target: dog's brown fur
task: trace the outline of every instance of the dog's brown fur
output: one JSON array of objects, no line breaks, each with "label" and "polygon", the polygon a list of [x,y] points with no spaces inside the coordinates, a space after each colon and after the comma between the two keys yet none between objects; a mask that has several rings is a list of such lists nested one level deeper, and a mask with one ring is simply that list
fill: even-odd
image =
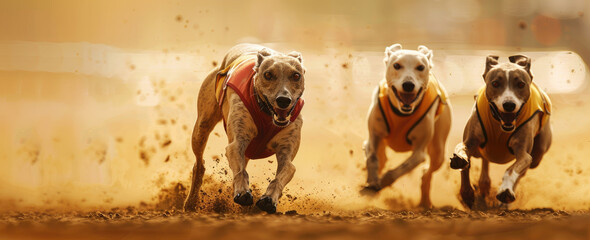
[{"label": "dog's brown fur", "polygon": [[[204,166],[203,153],[210,133],[216,124],[224,118],[226,122],[226,130],[229,143],[226,148],[226,155],[233,173],[234,201],[242,205],[249,205],[253,204],[246,167],[249,159],[245,157],[246,148],[252,139],[257,135],[258,131],[248,110],[238,95],[228,87],[220,110],[215,95],[215,82],[218,72],[242,55],[256,53],[257,57],[254,79],[254,89],[260,94],[267,97],[274,108],[278,108],[276,101],[277,97],[285,97],[295,100],[302,95],[304,88],[304,74],[305,70],[302,65],[301,53],[295,52],[284,54],[254,44],[240,44],[229,50],[220,66],[212,70],[205,79],[199,92],[197,107],[198,114],[192,137],[192,146],[196,159],[193,169],[192,178],[192,184],[184,206],[185,211],[192,211],[196,210],[199,192],[205,170]],[[257,205],[261,209],[270,213],[276,211],[276,204],[281,195],[284,188],[291,180],[295,172],[295,167],[292,163],[299,147],[301,127],[303,123],[302,117],[300,114],[296,120],[290,123],[271,140],[267,147],[275,152],[278,164],[275,178],[269,185],[265,194],[258,200]],[[268,81],[263,75],[267,72],[272,73],[273,79]],[[300,74],[300,78],[296,82],[293,78],[294,73]],[[297,101],[291,101],[290,107]]]},{"label": "dog's brown fur", "polygon": [[[550,146],[552,139],[552,131],[549,121],[537,132],[540,126],[540,117],[538,113],[529,121],[525,123],[515,131],[507,144],[514,151],[515,162],[506,171],[500,188],[495,198],[504,203],[509,203],[515,200],[514,190],[518,182],[525,174],[528,169],[537,167]],[[486,62],[486,68],[483,75],[486,85],[485,93],[491,101],[498,106],[499,112],[506,112],[502,104],[508,102],[514,102],[517,107],[513,112],[518,112],[520,106],[529,98],[533,75],[530,70],[531,59],[522,55],[510,56],[510,63],[498,64],[498,56],[488,56]],[[479,181],[479,189],[481,196],[485,198],[490,192],[489,162],[504,164],[514,159],[485,159],[480,152],[478,146],[486,140],[474,106],[473,112],[464,130],[463,141],[456,146],[455,153],[451,160],[451,168],[461,169],[461,186],[460,193],[463,201],[469,208],[473,207],[475,198],[473,189],[470,182],[469,175],[470,161],[471,157],[482,158],[482,169]],[[506,87],[522,81],[526,85],[522,88]],[[501,81],[500,87],[491,87],[493,81]]]}]

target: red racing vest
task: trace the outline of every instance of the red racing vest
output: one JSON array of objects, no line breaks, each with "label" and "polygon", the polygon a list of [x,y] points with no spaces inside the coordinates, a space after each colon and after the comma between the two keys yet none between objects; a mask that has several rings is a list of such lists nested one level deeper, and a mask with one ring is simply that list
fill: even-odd
[{"label": "red racing vest", "polygon": [[[284,128],[279,127],[273,124],[272,116],[261,109],[256,96],[254,92],[253,77],[255,73],[253,69],[257,59],[256,55],[243,55],[235,60],[224,69],[218,72],[216,80],[216,98],[220,109],[224,100],[226,89],[228,87],[232,88],[239,96],[241,100],[244,104],[255,123],[257,130],[257,135],[252,139],[247,148],[245,154],[246,158],[251,159],[259,159],[268,157],[276,153],[267,147],[271,139]],[[296,120],[304,104],[303,98],[300,98],[293,109],[290,120],[292,122]],[[226,128],[226,120],[224,116],[224,128]]]}]

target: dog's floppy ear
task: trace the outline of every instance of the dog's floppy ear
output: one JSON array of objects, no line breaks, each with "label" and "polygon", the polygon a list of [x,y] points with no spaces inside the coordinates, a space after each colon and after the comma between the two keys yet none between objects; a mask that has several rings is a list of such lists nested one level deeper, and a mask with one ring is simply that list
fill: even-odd
[{"label": "dog's floppy ear", "polygon": [[510,62],[518,65],[523,67],[524,69],[529,75],[531,79],[533,78],[532,74],[530,70],[531,63],[531,59],[528,57],[524,55],[514,55],[508,57]]},{"label": "dog's floppy ear", "polygon": [[301,64],[302,62],[302,57],[301,53],[300,53],[296,51],[293,51],[287,54],[288,56],[296,58]]},{"label": "dog's floppy ear", "polygon": [[429,49],[425,46],[424,45],[420,45],[419,47],[418,45],[418,51],[426,56],[428,60],[430,68],[431,67],[433,66],[432,59],[433,55],[433,51]]},{"label": "dog's floppy ear", "polygon": [[385,51],[385,56],[384,61],[387,65],[387,63],[389,59],[393,53],[402,49],[402,48],[401,44],[394,44],[386,48]]},{"label": "dog's floppy ear", "polygon": [[483,74],[483,75],[484,80],[487,74],[493,67],[494,66],[498,64],[498,61],[499,57],[495,55],[488,55],[486,59],[486,66],[485,70]]},{"label": "dog's floppy ear", "polygon": [[257,54],[257,61],[255,66],[254,69],[257,70],[258,68],[264,60],[266,58],[270,56],[271,54],[270,50],[267,48],[263,48],[259,50]]}]

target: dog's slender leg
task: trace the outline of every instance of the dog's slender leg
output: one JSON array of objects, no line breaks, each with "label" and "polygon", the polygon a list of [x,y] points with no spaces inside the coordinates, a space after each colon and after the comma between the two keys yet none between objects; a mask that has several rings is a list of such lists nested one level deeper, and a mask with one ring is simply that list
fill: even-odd
[{"label": "dog's slender leg", "polygon": [[383,188],[388,186],[392,184],[400,177],[409,172],[415,168],[426,160],[426,155],[424,147],[421,149],[415,149],[410,157],[400,165],[394,169],[386,172],[380,180],[380,187]]},{"label": "dog's slender leg", "polygon": [[480,144],[486,141],[485,135],[482,128],[474,106],[473,112],[465,127],[463,135],[463,141],[457,145],[454,151],[453,157],[451,157],[450,167],[453,169],[463,169],[467,168],[470,163],[470,157],[480,157],[479,148]]},{"label": "dog's slender leg", "polygon": [[197,108],[198,116],[194,128],[191,141],[192,143],[192,149],[195,156],[196,160],[192,170],[191,186],[184,204],[184,211],[195,211],[198,202],[198,196],[205,171],[203,157],[203,153],[210,133],[216,125],[222,118],[221,113],[217,105],[214,93],[214,80],[218,69],[214,69],[208,76],[203,83],[198,97]]},{"label": "dog's slender leg", "polygon": [[387,162],[386,150],[387,144],[385,140],[382,140],[380,144],[378,146],[377,152],[376,152],[379,165],[378,172],[378,176],[381,174]]},{"label": "dog's slender leg", "polygon": [[478,182],[480,194],[484,200],[487,195],[488,195],[490,190],[491,182],[489,175],[489,162],[486,158],[482,158],[482,167],[480,177]]},{"label": "dog's slender leg", "polygon": [[473,206],[475,198],[474,195],[474,191],[471,185],[469,173],[470,169],[470,165],[468,163],[467,167],[461,170],[461,184],[460,193],[463,203],[469,207],[471,209]]},{"label": "dog's slender leg", "polygon": [[276,213],[276,205],[285,187],[292,179],[296,170],[295,166],[292,163],[299,148],[300,142],[300,133],[303,119],[299,118],[280,132],[271,140],[270,144],[271,148],[275,151],[277,160],[277,169],[275,177],[269,184],[265,193],[257,202],[256,206],[262,210],[266,211],[268,213]]},{"label": "dog's slender leg", "polygon": [[369,133],[369,139],[365,143],[365,153],[367,160],[366,159],[367,179],[367,187],[372,189],[376,191],[380,190],[379,180],[380,164],[379,165],[378,151],[381,147],[385,151],[383,144],[385,144],[381,137],[373,134]]},{"label": "dog's slender leg", "polygon": [[502,183],[496,197],[498,200],[504,203],[512,203],[515,199],[515,194],[514,190],[518,182],[524,175],[532,162],[532,157],[527,153],[522,151],[517,154],[517,158],[516,162],[507,169],[502,179]]},{"label": "dog's slender leg", "polygon": [[232,171],[233,175],[234,201],[243,206],[248,206],[253,204],[253,197],[249,187],[249,176],[246,169],[248,159],[244,156],[248,146],[252,139],[256,136],[257,132],[255,124],[246,107],[238,95],[231,89],[227,89],[226,95],[230,104],[224,104],[223,112],[227,111],[226,131],[228,136],[228,140],[229,144],[226,148],[226,155],[228,159],[229,166]]},{"label": "dog's slender leg", "polygon": [[425,208],[431,208],[432,204],[430,198],[431,179],[434,172],[439,169],[444,161],[444,138],[442,142],[433,142],[429,145],[428,149],[428,153],[430,158],[430,163],[428,169],[426,169],[422,177],[421,190],[421,200],[418,206]]},{"label": "dog's slender leg", "polygon": [[[410,139],[412,143],[412,155],[401,164],[392,170],[387,171],[380,179],[380,187],[382,188],[393,184],[398,178],[412,170],[425,161],[427,154],[426,154],[428,145],[430,144],[434,137],[435,119],[436,108],[431,108],[420,122],[408,134],[408,139]],[[438,102],[436,100],[434,104],[435,107]]]},{"label": "dog's slender leg", "polygon": [[544,155],[548,150],[551,144],[552,140],[552,132],[551,125],[549,124],[545,124],[537,136],[535,137],[534,142],[533,148],[531,152],[532,160],[530,167],[532,169],[536,168],[538,166]]},{"label": "dog's slender leg", "polygon": [[380,109],[378,100],[379,88],[378,86],[373,93],[373,101],[369,109],[368,118],[368,127],[369,137],[363,144],[366,159],[367,179],[367,185],[361,190],[361,194],[366,195],[373,195],[382,188],[379,185],[379,175],[387,160],[385,154],[385,138],[388,134],[388,130],[386,121]]},{"label": "dog's slender leg", "polygon": [[526,172],[530,167],[533,159],[530,154],[533,148],[535,131],[538,127],[538,116],[535,116],[533,119],[521,127],[512,137],[509,141],[508,146],[513,150],[516,160],[506,171],[502,179],[502,183],[496,196],[498,200],[504,203],[512,203],[515,199],[515,194],[514,190],[518,182],[526,173]]},{"label": "dog's slender leg", "polygon": [[430,162],[429,167],[425,171],[422,178],[421,193],[422,191],[421,200],[419,206],[425,208],[431,208],[432,204],[430,198],[430,193],[432,177],[433,173],[440,168],[444,161],[446,142],[450,130],[452,118],[451,117],[451,107],[449,103],[444,111],[435,122],[435,128],[434,135],[432,138],[432,140],[428,146],[428,154],[430,158]]}]

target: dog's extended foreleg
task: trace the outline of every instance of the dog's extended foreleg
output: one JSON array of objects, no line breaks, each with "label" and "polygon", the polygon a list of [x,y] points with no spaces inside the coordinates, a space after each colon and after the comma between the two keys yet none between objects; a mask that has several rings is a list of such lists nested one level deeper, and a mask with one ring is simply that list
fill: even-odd
[{"label": "dog's extended foreleg", "polygon": [[249,140],[241,138],[238,138],[229,144],[226,148],[226,154],[229,162],[229,166],[232,171],[233,175],[234,201],[235,202],[243,206],[248,206],[253,204],[253,197],[251,192],[249,188],[249,176],[246,170],[247,160],[244,155],[249,142]]},{"label": "dog's extended foreleg", "polygon": [[526,172],[530,167],[533,159],[530,153],[533,147],[534,131],[537,127],[538,120],[535,118],[528,123],[512,136],[508,144],[511,149],[513,150],[516,160],[506,171],[503,177],[501,185],[496,196],[498,200],[504,203],[512,203],[515,199],[515,194],[514,190],[518,182],[526,173]]},{"label": "dog's extended foreleg", "polygon": [[390,170],[385,173],[380,180],[380,187],[383,188],[388,186],[392,184],[400,177],[409,172],[425,161],[426,156],[425,149],[419,150],[414,150],[411,156],[404,162],[393,170]]},{"label": "dog's extended foreleg", "polygon": [[292,179],[296,170],[295,166],[292,163],[293,156],[292,151],[285,149],[286,150],[277,153],[277,169],[275,178],[270,183],[265,194],[258,200],[256,204],[258,208],[267,212],[268,213],[275,213],[278,200],[282,195],[282,192],[285,187]]},{"label": "dog's extended foreleg", "polygon": [[302,119],[298,119],[274,137],[270,144],[275,153],[277,160],[277,170],[274,178],[270,183],[264,195],[257,201],[256,206],[267,213],[276,213],[276,206],[280,197],[285,187],[292,179],[296,170],[295,166],[292,163],[298,150],[300,142],[300,132],[302,124]]},{"label": "dog's extended foreleg", "polygon": [[[248,206],[253,204],[253,197],[249,187],[249,176],[246,169],[248,159],[245,156],[246,149],[251,141],[256,135],[256,128],[254,123],[245,106],[237,94],[231,94],[230,101],[232,102],[228,112],[227,128],[226,126],[229,143],[226,149],[226,153],[230,168],[233,174],[234,200],[237,203],[243,206]],[[229,88],[227,93],[233,93]]]},{"label": "dog's extended foreleg", "polygon": [[512,203],[515,199],[515,194],[514,190],[519,180],[524,176],[532,161],[532,157],[527,152],[523,151],[519,151],[517,154],[515,163],[507,169],[502,179],[502,183],[495,198],[504,203]]},{"label": "dog's extended foreleg", "polygon": [[371,133],[369,133],[369,140],[365,141],[364,147],[366,158],[367,180],[367,188],[378,192],[381,188],[379,181],[379,173],[380,165],[378,157],[378,149],[383,146],[378,146],[386,143],[382,141],[382,138]]}]

